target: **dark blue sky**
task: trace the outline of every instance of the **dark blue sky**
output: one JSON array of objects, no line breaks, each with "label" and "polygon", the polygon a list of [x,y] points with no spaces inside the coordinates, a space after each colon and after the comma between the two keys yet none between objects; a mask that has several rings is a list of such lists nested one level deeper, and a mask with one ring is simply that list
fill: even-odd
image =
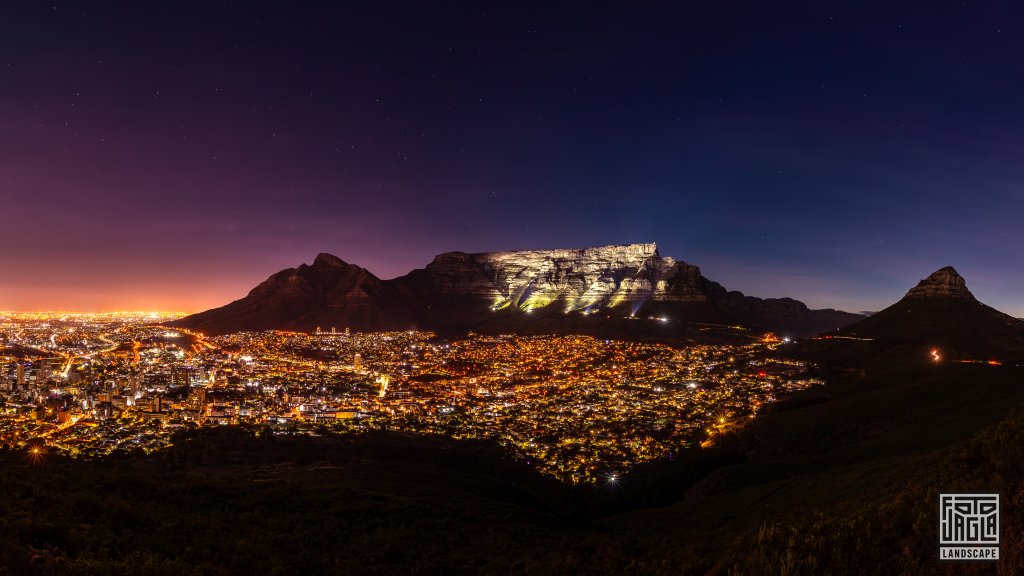
[{"label": "dark blue sky", "polygon": [[438,252],[564,247],[656,241],[663,254],[700,265],[706,276],[750,295],[797,297],[816,307],[879,310],[941,265],[954,265],[982,301],[1024,317],[1021,217],[1024,207],[1024,14],[1011,3],[791,4],[786,10],[763,2],[641,3],[366,3],[358,9],[335,3],[131,3],[98,5],[57,3],[0,6],[0,266],[0,309],[202,309],[234,299],[276,270],[308,261],[324,250],[388,278],[425,264]]}]

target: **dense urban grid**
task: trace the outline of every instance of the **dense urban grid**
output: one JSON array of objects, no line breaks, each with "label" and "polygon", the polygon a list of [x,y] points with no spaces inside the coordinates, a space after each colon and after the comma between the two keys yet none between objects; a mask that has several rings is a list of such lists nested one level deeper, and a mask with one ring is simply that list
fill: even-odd
[{"label": "dense urban grid", "polygon": [[244,425],[270,433],[320,433],[383,429],[493,439],[539,470],[571,482],[615,481],[619,473],[638,463],[669,456],[682,447],[711,444],[719,434],[750,419],[766,404],[787,393],[814,385],[801,362],[778,358],[773,352],[785,343],[768,334],[745,345],[694,345],[683,347],[599,339],[586,336],[470,336],[448,341],[426,332],[352,333],[331,328],[308,334],[284,332],[239,333],[212,338],[159,325],[174,315],[130,314],[11,313],[0,315],[0,445],[40,459],[55,451],[82,457],[96,457],[119,451],[153,451],[169,445],[176,430],[205,426]]}]

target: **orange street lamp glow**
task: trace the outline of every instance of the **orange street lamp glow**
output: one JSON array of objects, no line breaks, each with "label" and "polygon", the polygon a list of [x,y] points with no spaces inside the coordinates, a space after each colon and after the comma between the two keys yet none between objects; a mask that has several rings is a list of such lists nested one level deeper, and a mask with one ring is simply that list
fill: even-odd
[{"label": "orange street lamp glow", "polygon": [[28,458],[33,465],[38,464],[44,460],[44,456],[41,447],[37,446],[33,446],[29,451]]}]

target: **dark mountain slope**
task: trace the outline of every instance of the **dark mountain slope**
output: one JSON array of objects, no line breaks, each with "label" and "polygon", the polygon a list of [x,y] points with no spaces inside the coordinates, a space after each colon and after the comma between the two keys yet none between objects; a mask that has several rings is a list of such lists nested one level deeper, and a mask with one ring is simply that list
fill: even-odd
[{"label": "dark mountain slope", "polygon": [[837,334],[893,342],[915,343],[936,348],[951,359],[1004,360],[1024,357],[1024,322],[992,308],[978,301],[968,289],[965,280],[951,267],[945,267],[932,274],[913,288],[897,303],[861,321],[841,329]]},{"label": "dark mountain slope", "polygon": [[373,330],[406,329],[414,327],[412,303],[403,300],[395,290],[363,268],[349,264],[329,254],[319,254],[311,266],[305,264],[278,272],[256,287],[245,297],[222,307],[183,318],[170,324],[210,334],[276,329],[313,332],[319,327],[325,330],[347,327],[356,330]]}]

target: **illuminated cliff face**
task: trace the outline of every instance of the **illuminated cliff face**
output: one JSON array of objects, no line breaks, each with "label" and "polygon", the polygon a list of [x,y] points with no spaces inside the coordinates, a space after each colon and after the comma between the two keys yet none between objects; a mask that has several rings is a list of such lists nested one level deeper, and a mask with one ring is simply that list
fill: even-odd
[{"label": "illuminated cliff face", "polygon": [[646,301],[703,301],[707,298],[699,288],[701,277],[697,267],[660,256],[654,243],[597,247],[593,248],[499,252],[472,254],[453,252],[439,255],[426,269],[438,290],[487,300],[494,310],[514,307],[527,311],[554,305],[568,312],[590,312],[605,307],[629,306],[634,311]]}]

